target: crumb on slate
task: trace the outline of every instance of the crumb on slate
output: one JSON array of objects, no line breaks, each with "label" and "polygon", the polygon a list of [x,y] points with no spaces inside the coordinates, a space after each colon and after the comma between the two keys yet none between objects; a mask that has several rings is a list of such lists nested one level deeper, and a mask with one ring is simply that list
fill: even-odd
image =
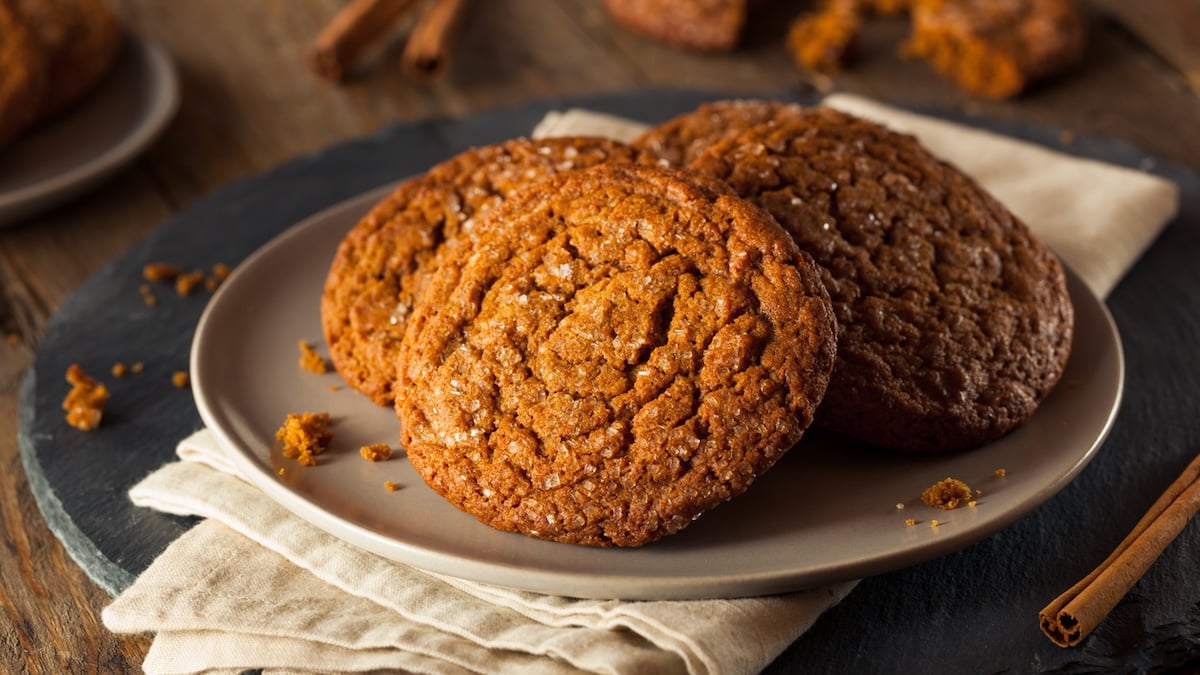
[{"label": "crumb on slate", "polygon": [[61,405],[66,412],[66,420],[71,426],[84,431],[89,431],[98,427],[102,418],[103,408],[109,397],[109,393],[105,385],[96,381],[85,373],[79,365],[73,363],[67,370],[66,379],[73,386]]}]

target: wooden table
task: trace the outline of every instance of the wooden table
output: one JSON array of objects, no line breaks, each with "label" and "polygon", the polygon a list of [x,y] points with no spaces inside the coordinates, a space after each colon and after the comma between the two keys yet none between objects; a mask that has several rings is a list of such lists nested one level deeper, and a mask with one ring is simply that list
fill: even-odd
[{"label": "wooden table", "polygon": [[[657,45],[614,26],[595,0],[476,0],[463,22],[451,74],[432,85],[419,85],[401,77],[394,49],[341,87],[320,81],[305,67],[305,49],[340,4],[337,0],[218,0],[183,2],[120,0],[113,3],[134,31],[165,46],[174,56],[182,79],[183,99],[177,118],[148,153],[96,190],[71,204],[0,231],[0,328],[13,337],[0,347],[0,523],[6,550],[0,557],[0,601],[6,626],[0,646],[0,671],[13,673],[120,672],[137,670],[149,644],[148,638],[112,636],[98,621],[108,596],[75,565],[43,522],[21,468],[16,439],[19,380],[31,362],[45,324],[68,294],[104,264],[186,205],[232,180],[255,174],[300,154],[372,132],[394,122],[438,116],[458,116],[548,96],[569,96],[655,86],[765,94],[813,87],[792,65],[781,43],[792,3],[777,2],[752,24],[744,48],[728,55],[699,55]],[[1121,27],[1096,15],[1085,69],[1013,102],[983,103],[969,99],[919,65],[898,58],[892,46],[905,34],[903,21],[880,21],[867,32],[860,65],[834,81],[833,87],[904,105],[933,106],[993,117],[1061,126],[1076,132],[1124,139],[1150,154],[1187,165],[1200,166],[1200,100],[1175,70]]]}]

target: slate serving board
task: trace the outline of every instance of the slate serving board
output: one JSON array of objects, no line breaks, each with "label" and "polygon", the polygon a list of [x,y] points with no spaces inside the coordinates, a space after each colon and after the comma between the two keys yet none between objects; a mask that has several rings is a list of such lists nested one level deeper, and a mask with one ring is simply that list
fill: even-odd
[{"label": "slate serving board", "polygon": [[[865,581],[777,659],[767,672],[954,672],[1168,672],[1200,667],[1200,525],[1187,528],[1101,627],[1081,647],[1066,650],[1053,646],[1037,629],[1036,611],[1100,562],[1200,448],[1200,372],[1194,356],[1200,324],[1200,173],[1149,158],[1130,146],[1105,139],[1079,137],[1063,148],[1059,130],[920,110],[1084,156],[1151,171],[1178,182],[1182,195],[1182,212],[1107,300],[1123,337],[1127,371],[1125,394],[1116,424],[1096,459],[1066,489],[1008,528],[957,553]],[[192,335],[208,294],[179,297],[169,288],[157,288],[158,304],[147,308],[139,292],[142,265],[157,260],[205,270],[218,262],[233,266],[277,234],[311,214],[367,190],[418,172],[466,148],[527,134],[547,111],[576,105],[655,123],[722,95],[690,91],[644,90],[568,100],[551,99],[469,117],[395,125],[377,134],[296,159],[266,173],[230,185],[184,209],[76,290],[51,320],[21,390],[19,438],[25,472],[47,522],[75,560],[107,591],[116,595],[193,521],[134,507],[124,495],[136,481],[173,458],[174,442],[202,426],[189,390],[172,387],[170,373],[186,369]],[[103,378],[113,391],[102,433],[81,433],[64,424],[60,403],[68,388],[62,376],[72,362]],[[114,361],[145,363],[145,372],[116,379],[107,374]],[[815,99],[782,93],[778,98],[813,104]]]}]

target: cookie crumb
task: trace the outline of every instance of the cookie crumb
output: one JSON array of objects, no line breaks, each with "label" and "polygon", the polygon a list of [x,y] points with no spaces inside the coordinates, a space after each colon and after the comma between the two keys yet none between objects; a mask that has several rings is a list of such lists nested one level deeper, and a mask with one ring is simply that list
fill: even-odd
[{"label": "cookie crumb", "polygon": [[1002,477],[1000,478],[1006,477],[1006,469],[1002,468],[999,468],[994,471],[996,477]]},{"label": "cookie crumb", "polygon": [[384,486],[387,491],[392,492],[399,490],[399,485],[391,481],[385,481]]},{"label": "cookie crumb", "polygon": [[174,264],[162,262],[157,262],[153,263],[149,263],[143,266],[142,275],[145,280],[153,282],[170,282],[176,280],[182,272],[180,268]]},{"label": "cookie crumb", "polygon": [[281,477],[285,476],[286,472],[286,468],[284,467],[279,467],[276,472],[280,477]]},{"label": "cookie crumb", "polygon": [[66,379],[73,386],[61,405],[66,412],[66,420],[71,426],[84,431],[91,431],[98,427],[102,418],[103,408],[109,397],[109,393],[104,384],[97,382],[85,373],[79,365],[73,364],[67,368]]},{"label": "cookie crumb", "polygon": [[935,528],[940,526],[940,522],[936,519],[931,519],[930,524],[931,528]]},{"label": "cookie crumb", "polygon": [[143,372],[144,366],[143,362],[138,361],[138,362],[133,363],[130,369],[133,374],[139,374]]},{"label": "cookie crumb", "polygon": [[914,526],[918,523],[917,522],[914,518],[909,518],[905,520],[905,524],[908,526]]},{"label": "cookie crumb", "polygon": [[181,296],[189,296],[204,279],[204,274],[202,270],[195,270],[189,273],[178,276],[175,281],[176,293]]},{"label": "cookie crumb", "polygon": [[139,287],[139,293],[141,294],[144,304],[149,307],[154,307],[156,304],[156,298],[148,284],[141,284]]},{"label": "cookie crumb", "polygon": [[334,392],[340,391],[342,387],[339,385],[334,384],[329,386],[329,391]]},{"label": "cookie crumb", "polygon": [[295,459],[303,466],[312,466],[316,464],[315,456],[325,451],[332,439],[332,434],[328,429],[331,423],[331,419],[328,413],[316,413],[306,412],[301,414],[289,413],[283,424],[276,432],[276,439],[283,443],[282,452],[284,457]]},{"label": "cookie crumb", "polygon": [[950,510],[956,508],[971,497],[971,490],[963,481],[948,477],[926,489],[921,496],[921,500],[927,505],[946,510]]},{"label": "cookie crumb", "polygon": [[188,373],[184,371],[177,371],[172,374],[172,384],[177,388],[185,388],[189,385],[190,381]]},{"label": "cookie crumb", "polygon": [[328,372],[328,362],[316,352],[309,343],[303,340],[298,341],[300,353],[299,365],[306,370],[315,374],[323,374]]},{"label": "cookie crumb", "polygon": [[111,369],[111,374],[115,377],[119,378],[123,377],[128,373],[128,369],[126,365],[122,362],[118,361],[119,362],[114,363]]},{"label": "cookie crumb", "polygon": [[377,443],[360,447],[360,454],[367,460],[373,462],[379,462],[388,460],[392,452],[391,447],[385,443]]},{"label": "cookie crumb", "polygon": [[977,506],[977,501],[975,500],[969,500],[967,503],[968,506],[973,508]]},{"label": "cookie crumb", "polygon": [[906,506],[902,503],[897,503],[894,507],[898,510],[903,510]]}]

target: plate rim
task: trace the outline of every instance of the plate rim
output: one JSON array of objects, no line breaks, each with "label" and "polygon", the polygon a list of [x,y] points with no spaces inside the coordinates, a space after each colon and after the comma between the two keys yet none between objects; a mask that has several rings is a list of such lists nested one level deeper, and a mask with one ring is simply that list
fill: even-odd
[{"label": "plate rim", "polygon": [[396,186],[394,182],[359,193],[325,208],[293,224],[254,251],[234,271],[211,298],[197,323],[189,356],[195,403],[202,420],[243,476],[288,511],[337,538],[382,557],[437,574],[519,590],[575,597],[636,600],[673,600],[756,596],[812,588],[840,582],[847,582],[906,567],[951,553],[1001,531],[1051,498],[1069,484],[1098,453],[1114,426],[1124,395],[1126,380],[1125,356],[1118,327],[1107,306],[1066,263],[1062,262],[1073,304],[1082,296],[1104,325],[1104,346],[1112,349],[1116,391],[1089,447],[1068,469],[982,527],[949,533],[905,551],[881,551],[838,565],[827,565],[819,570],[768,571],[738,575],[651,576],[590,571],[564,572],[531,568],[504,561],[483,561],[445,552],[431,550],[375,532],[332,513],[282,483],[246,448],[241,447],[220,422],[220,417],[204,397],[203,345],[223,296],[237,285],[239,274],[292,238],[303,237],[311,228],[329,227],[324,222],[347,211],[362,214]]}]

